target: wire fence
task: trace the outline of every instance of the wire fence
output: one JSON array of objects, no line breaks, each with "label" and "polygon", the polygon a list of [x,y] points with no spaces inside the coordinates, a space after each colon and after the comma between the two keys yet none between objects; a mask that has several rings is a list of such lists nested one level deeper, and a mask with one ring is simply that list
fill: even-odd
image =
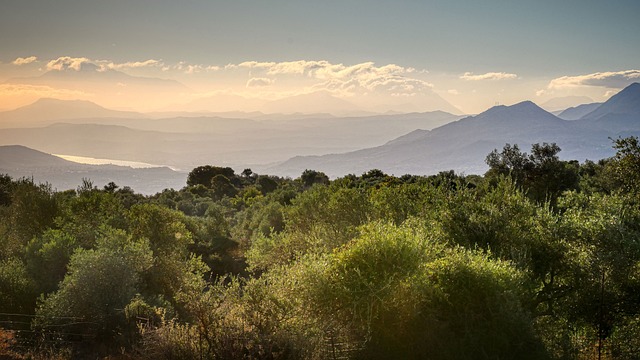
[{"label": "wire fence", "polygon": [[[0,359],[5,351],[13,353],[26,353],[41,350],[90,347],[100,340],[102,324],[77,317],[46,317],[30,314],[0,313]],[[322,358],[333,360],[345,360],[353,358],[364,347],[363,343],[348,340],[328,330],[322,340]],[[155,329],[150,326],[149,319],[140,317],[134,320],[152,333]],[[250,344],[254,339],[249,337],[245,338],[240,337],[232,339],[239,344]],[[206,346],[201,337],[199,347],[202,351]],[[207,357],[201,352],[201,358]]]},{"label": "wire fence", "polygon": [[0,332],[7,343],[4,347],[8,347],[15,352],[28,352],[36,349],[49,348],[59,348],[71,346],[78,346],[95,341],[98,335],[100,327],[100,323],[84,320],[86,319],[75,317],[47,317],[45,323],[43,317],[31,314],[0,313]]},{"label": "wire fence", "polygon": [[364,348],[364,342],[348,341],[331,331],[326,331],[324,337],[323,358],[331,360],[346,360],[351,359]]}]

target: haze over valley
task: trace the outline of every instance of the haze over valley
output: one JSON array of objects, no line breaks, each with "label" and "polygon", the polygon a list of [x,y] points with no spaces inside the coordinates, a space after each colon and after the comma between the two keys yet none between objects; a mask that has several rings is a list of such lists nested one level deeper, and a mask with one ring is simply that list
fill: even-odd
[{"label": "haze over valley", "polygon": [[[509,106],[495,106],[478,115],[465,117],[440,111],[420,113],[374,115],[354,117],[340,117],[329,114],[266,115],[262,113],[245,113],[235,119],[226,114],[193,115],[189,113],[167,118],[141,113],[113,111],[86,101],[43,99],[15,110],[0,113],[0,145],[19,145],[50,154],[145,163],[165,170],[136,169],[120,166],[81,165],[68,162],[31,161],[25,148],[23,154],[14,147],[0,148],[5,163],[0,163],[0,170],[14,176],[32,176],[40,181],[48,181],[60,189],[71,188],[83,178],[89,178],[101,185],[111,181],[128,184],[144,194],[181,186],[189,170],[203,164],[234,167],[238,172],[248,167],[256,172],[295,178],[308,168],[321,171],[332,177],[363,173],[371,169],[379,169],[393,175],[413,174],[428,175],[450,170],[466,174],[482,174],[487,168],[484,159],[488,153],[507,144],[518,144],[525,150],[535,143],[554,142],[562,147],[562,159],[597,160],[612,156],[611,139],[640,134],[640,84],[635,82],[602,104],[587,104],[580,106],[590,111],[576,119],[580,107],[568,109],[555,116],[529,101]],[[152,184],[143,182],[154,170],[158,174]]]}]

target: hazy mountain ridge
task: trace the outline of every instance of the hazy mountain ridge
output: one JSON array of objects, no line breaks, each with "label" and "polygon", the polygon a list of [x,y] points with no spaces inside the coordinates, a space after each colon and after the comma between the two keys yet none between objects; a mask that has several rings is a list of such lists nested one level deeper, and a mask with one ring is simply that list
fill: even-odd
[{"label": "hazy mountain ridge", "polygon": [[298,95],[268,102],[267,102],[260,107],[260,111],[266,113],[278,113],[282,114],[299,113],[320,113],[329,109],[332,114],[337,115],[350,115],[363,113],[363,110],[354,104],[346,100],[338,98],[325,91],[312,92],[314,93]]},{"label": "hazy mountain ridge", "polygon": [[485,171],[484,157],[495,148],[500,149],[506,143],[517,144],[526,152],[532,143],[555,142],[564,150],[559,154],[566,159],[599,159],[613,154],[610,138],[640,134],[640,86],[633,84],[577,121],[567,121],[551,114],[529,100],[510,106],[495,106],[477,115],[462,118],[445,112],[390,114],[356,117],[339,117],[322,114],[315,116],[267,116],[258,121],[262,113],[252,113],[245,118],[210,117],[140,118],[100,117],[69,120],[73,124],[63,123],[38,128],[0,129],[0,144],[20,144],[51,153],[144,162],[169,165],[187,171],[196,166],[208,164],[240,168],[249,167],[258,172],[297,177],[306,169],[322,170],[331,176],[341,176],[350,173],[358,174],[374,168],[398,175],[406,173],[429,174],[451,169],[467,173],[481,173]]},{"label": "hazy mountain ridge", "polygon": [[135,112],[111,110],[89,101],[79,100],[61,100],[49,98],[42,98],[31,104],[10,111],[0,112],[0,128],[13,127],[29,127],[44,126],[56,121],[87,118],[125,118],[136,119],[143,118],[145,115]]},{"label": "hazy mountain ridge", "polygon": [[612,97],[607,101],[597,108],[583,117],[583,119],[600,119],[605,116],[612,115],[626,115],[637,116],[640,112],[640,83],[633,83]]},{"label": "hazy mountain ridge", "polygon": [[[585,121],[567,121],[553,115],[529,101],[509,106],[496,106],[476,116],[470,116],[429,131],[415,131],[381,146],[342,154],[335,154],[316,157],[296,157],[266,170],[270,172],[293,176],[308,168],[323,171],[332,176],[340,176],[350,173],[358,174],[373,168],[377,168],[396,175],[409,174],[430,174],[450,169],[467,173],[482,173],[487,169],[483,159],[495,148],[500,149],[506,143],[517,144],[526,152],[532,143],[555,142],[564,150],[559,154],[566,159],[598,159],[611,156],[613,152],[610,138],[640,134],[640,110],[636,109],[636,101],[640,101],[640,86],[634,83],[584,117]],[[595,120],[586,121],[595,114],[603,114]]]},{"label": "hazy mountain ridge", "polygon": [[581,104],[592,103],[595,101],[591,98],[586,96],[564,96],[560,97],[555,97],[548,100],[540,104],[539,106],[547,111],[552,112],[563,110],[567,109],[567,108],[580,106]]},{"label": "hazy mountain ridge", "polygon": [[593,111],[604,103],[589,103],[587,104],[583,104],[573,107],[568,108],[559,112],[556,116],[562,119],[567,120],[576,120],[580,119]]},{"label": "hazy mountain ridge", "polygon": [[[0,120],[16,113],[26,114],[22,120],[26,124],[37,125],[29,122],[28,115],[37,112],[42,113],[36,124],[51,124],[43,127],[0,129],[0,144],[8,145],[17,143],[46,152],[91,157],[165,164],[186,170],[204,163],[215,163],[239,167],[283,161],[296,155],[324,154],[334,152],[343,152],[378,145],[418,128],[431,129],[461,117],[442,112],[380,115],[361,117],[337,117],[324,114],[298,116],[286,115],[281,117],[259,113],[250,114],[263,119],[217,117],[213,116],[162,118],[144,118],[145,114],[132,113],[136,118],[125,117],[130,113],[111,111],[90,102],[58,101],[40,101],[20,109],[0,114]],[[59,113],[66,107],[71,115],[87,117],[59,120],[57,116],[46,115]]]},{"label": "hazy mountain ridge", "polygon": [[581,118],[580,122],[603,131],[614,132],[623,132],[640,130],[640,83],[633,83],[612,97],[603,104]]}]

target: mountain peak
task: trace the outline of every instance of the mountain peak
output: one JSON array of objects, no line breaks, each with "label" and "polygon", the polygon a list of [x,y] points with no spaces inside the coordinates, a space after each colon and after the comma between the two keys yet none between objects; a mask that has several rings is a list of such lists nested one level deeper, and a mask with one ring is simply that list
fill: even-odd
[{"label": "mountain peak", "polygon": [[613,96],[603,104],[590,113],[582,117],[585,119],[597,119],[607,115],[635,115],[640,116],[640,83],[636,82],[631,84]]},{"label": "mountain peak", "polygon": [[545,111],[533,102],[529,100],[526,100],[519,103],[509,106],[510,108],[515,109],[523,109],[525,108],[530,109],[528,108],[535,109],[539,109]]},{"label": "mountain peak", "polygon": [[87,108],[95,108],[104,109],[104,107],[90,101],[84,100],[65,100],[53,98],[40,98],[34,102],[29,105],[23,107],[38,107],[61,106],[75,106],[73,107],[81,106]]},{"label": "mountain peak", "polygon": [[54,121],[77,119],[100,118],[140,118],[144,115],[134,112],[120,111],[108,109],[90,101],[82,100],[64,100],[52,98],[42,98],[32,103],[10,111],[0,112],[0,128],[25,127],[40,126],[47,122]]},{"label": "mountain peak", "polygon": [[519,116],[525,115],[529,116],[534,115],[541,115],[541,114],[553,116],[553,115],[549,113],[531,101],[526,100],[513,105],[508,106],[502,105],[495,106],[478,115],[477,117],[496,116],[496,115]]},{"label": "mountain peak", "polygon": [[262,106],[261,110],[265,113],[279,113],[283,114],[302,113],[330,113],[334,115],[347,115],[363,111],[355,105],[348,101],[333,95],[327,91],[317,91],[310,93],[296,95],[277,100],[272,101]]},{"label": "mountain peak", "polygon": [[623,89],[618,93],[611,97],[610,100],[617,98],[639,97],[640,97],[640,83],[636,82],[634,82]]},{"label": "mountain peak", "polygon": [[523,101],[509,106],[503,105],[499,105],[492,107],[476,116],[472,116],[451,124],[451,126],[459,126],[455,123],[473,122],[479,126],[502,126],[506,127],[517,126],[523,126],[527,127],[535,125],[549,125],[565,121],[558,118],[540,107],[536,104],[530,101]]},{"label": "mountain peak", "polygon": [[623,91],[626,90],[640,91],[640,83],[636,82],[633,83],[626,87]]}]

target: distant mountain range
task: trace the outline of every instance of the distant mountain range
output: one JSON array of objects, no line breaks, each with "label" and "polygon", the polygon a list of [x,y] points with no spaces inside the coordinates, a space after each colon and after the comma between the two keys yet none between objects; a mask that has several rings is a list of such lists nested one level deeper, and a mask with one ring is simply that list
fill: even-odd
[{"label": "distant mountain range", "polygon": [[111,165],[86,165],[68,161],[61,158],[22,146],[0,146],[0,174],[7,174],[16,179],[25,177],[32,178],[37,183],[49,183],[54,189],[61,190],[74,189],[81,185],[83,179],[90,179],[95,186],[101,187],[112,181],[120,186],[129,186],[137,192],[144,194],[154,194],[168,188],[180,189],[186,185],[187,172],[177,172],[165,167],[137,169],[127,167]]},{"label": "distant mountain range", "polygon": [[[337,117],[325,114],[311,115],[266,115],[262,113],[242,114],[250,118],[234,118],[215,116],[182,116],[166,118],[145,118],[143,114],[108,110],[90,102],[78,101],[42,100],[33,104],[11,111],[0,113],[0,145],[11,145],[18,144],[49,153],[144,162],[169,165],[181,169],[190,169],[196,166],[209,163],[239,167],[283,161],[294,156],[340,152],[378,145],[416,129],[431,129],[461,118],[454,115],[442,112],[380,115],[361,117]],[[69,117],[60,120],[65,112]]]},{"label": "distant mountain range", "polygon": [[[374,168],[393,174],[431,174],[450,169],[469,174],[486,172],[485,156],[494,149],[501,149],[505,143],[517,144],[526,152],[533,143],[555,142],[563,149],[560,155],[563,159],[595,160],[613,155],[611,138],[640,134],[640,84],[632,84],[602,104],[587,104],[566,110],[555,116],[529,101],[509,106],[497,106],[475,116],[462,117],[439,111],[422,113],[393,114],[352,117],[340,117],[327,114],[290,114],[286,115],[254,113],[199,114],[177,113],[165,118],[160,114],[144,114],[109,110],[89,102],[75,101],[43,100],[19,109],[0,113],[0,145],[21,145],[46,153],[161,164],[188,171],[197,166],[207,164],[233,167],[239,171],[248,167],[259,173],[298,177],[306,168],[322,171],[333,177],[354,173],[359,174]],[[76,187],[84,173],[94,181],[105,180],[115,173],[121,174],[120,184],[142,186],[144,178],[154,184],[165,183],[164,187],[182,186],[185,174],[165,169],[134,170],[148,175],[140,175],[129,168],[85,168],[75,163],[60,163],[61,159],[20,151],[5,150],[0,155],[4,164],[0,171],[22,176],[33,176],[44,181],[67,181],[64,186]],[[159,173],[155,181],[144,176]],[[125,176],[134,176],[128,181]]]},{"label": "distant mountain range", "polygon": [[359,174],[374,167],[389,173],[400,175],[407,173],[416,174],[430,174],[450,169],[469,174],[487,171],[483,160],[492,149],[501,149],[505,143],[517,144],[526,152],[533,143],[556,142],[562,149],[561,158],[579,160],[604,158],[613,155],[610,138],[640,134],[640,84],[634,83],[578,120],[569,121],[559,118],[528,101],[511,106],[496,106],[478,115],[465,118],[429,131],[417,130],[381,146],[340,154],[317,156],[296,157],[275,166],[267,167],[266,172],[295,176],[308,168],[324,172],[331,176],[340,176],[350,173]]}]

